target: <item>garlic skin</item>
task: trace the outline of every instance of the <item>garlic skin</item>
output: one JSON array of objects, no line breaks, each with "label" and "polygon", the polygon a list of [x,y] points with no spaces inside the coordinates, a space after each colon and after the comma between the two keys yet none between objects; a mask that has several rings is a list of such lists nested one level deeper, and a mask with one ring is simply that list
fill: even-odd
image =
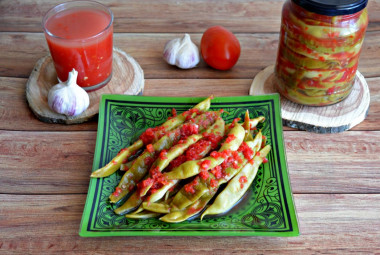
[{"label": "garlic skin", "polygon": [[167,63],[171,65],[174,65],[182,69],[189,69],[194,67],[198,64],[200,60],[200,56],[198,47],[192,42],[189,35],[185,34],[182,38],[177,38],[170,41],[166,43],[163,53],[163,56]]},{"label": "garlic skin", "polygon": [[89,104],[89,97],[86,91],[82,88],[76,84],[78,73],[74,68],[69,74],[67,82],[62,82],[57,84],[50,89],[48,95],[48,104],[51,109],[56,112],[62,114],[69,116],[75,116],[80,114],[88,108]]}]

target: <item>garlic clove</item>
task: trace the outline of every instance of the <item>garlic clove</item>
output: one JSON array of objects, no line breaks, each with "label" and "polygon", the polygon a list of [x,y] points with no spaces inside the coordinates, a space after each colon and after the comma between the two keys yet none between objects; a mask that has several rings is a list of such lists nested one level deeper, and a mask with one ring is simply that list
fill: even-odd
[{"label": "garlic clove", "polygon": [[198,47],[192,42],[190,37],[187,33],[181,38],[177,38],[170,41],[166,43],[163,54],[164,58],[169,64],[174,65],[182,69],[189,69],[194,67],[198,64],[200,60],[200,56]]},{"label": "garlic clove", "polygon": [[181,39],[177,38],[166,43],[164,50],[164,59],[171,65],[175,65],[176,61],[176,55],[180,47],[180,40]]},{"label": "garlic clove", "polygon": [[56,112],[62,114],[69,116],[76,116],[80,114],[88,108],[89,104],[89,97],[86,91],[82,88],[76,84],[78,73],[74,68],[69,74],[68,81],[57,84],[50,89],[48,95],[48,104],[51,109]]},{"label": "garlic clove", "polygon": [[196,44],[190,44],[188,43],[183,45],[177,53],[176,61],[175,65],[180,68],[185,69],[189,69],[194,67],[199,63],[200,57],[198,49],[195,45]]}]

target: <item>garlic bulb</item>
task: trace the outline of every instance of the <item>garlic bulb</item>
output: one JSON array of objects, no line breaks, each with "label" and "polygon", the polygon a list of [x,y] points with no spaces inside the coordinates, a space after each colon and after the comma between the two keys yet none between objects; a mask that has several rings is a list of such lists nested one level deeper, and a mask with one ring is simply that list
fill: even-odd
[{"label": "garlic bulb", "polygon": [[189,69],[194,67],[198,64],[200,60],[200,56],[198,48],[191,40],[189,35],[185,34],[183,38],[177,38],[170,41],[166,43],[163,54],[165,60],[171,65],[175,65],[182,69]]},{"label": "garlic bulb", "polygon": [[86,91],[82,88],[76,84],[78,73],[74,68],[69,74],[66,82],[59,83],[51,88],[48,94],[48,104],[51,109],[58,113],[63,114],[69,116],[75,116],[80,114],[88,108],[89,104],[89,97]]}]

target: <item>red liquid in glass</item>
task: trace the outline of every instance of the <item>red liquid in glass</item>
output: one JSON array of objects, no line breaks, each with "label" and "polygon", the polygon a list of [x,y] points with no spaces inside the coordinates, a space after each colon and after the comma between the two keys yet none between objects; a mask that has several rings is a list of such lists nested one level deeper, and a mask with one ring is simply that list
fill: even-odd
[{"label": "red liquid in glass", "polygon": [[55,36],[45,33],[50,52],[53,59],[58,78],[62,81],[66,81],[68,77],[68,73],[74,68],[78,71],[78,77],[77,84],[85,88],[100,84],[106,80],[112,74],[112,59],[113,37],[112,39],[113,30],[112,23],[109,27],[111,20],[111,15],[100,10],[85,9],[73,10],[69,9],[55,14],[47,20],[45,26],[47,31]]}]

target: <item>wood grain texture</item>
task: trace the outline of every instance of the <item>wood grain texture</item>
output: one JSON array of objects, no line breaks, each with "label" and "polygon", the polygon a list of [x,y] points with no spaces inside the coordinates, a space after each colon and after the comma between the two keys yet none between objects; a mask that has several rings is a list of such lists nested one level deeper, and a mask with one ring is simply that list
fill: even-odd
[{"label": "wood grain texture", "polygon": [[95,148],[96,132],[18,132],[0,131],[0,163],[1,161],[0,170],[1,174],[0,181],[2,188],[0,188],[0,193],[33,194],[81,193],[86,193],[87,191],[92,165]]},{"label": "wood grain texture", "polygon": [[115,94],[138,95],[143,93],[144,85],[144,76],[143,71],[137,62],[130,56],[119,49],[115,48],[113,50],[112,75],[111,80],[103,87],[94,91],[87,92],[89,97],[89,106],[84,112],[76,116],[69,116],[57,113],[50,108],[48,104],[48,94],[51,88],[58,83],[56,72],[54,68],[54,63],[50,55],[48,55],[38,60],[26,84],[26,96],[29,106],[38,119],[44,122],[57,124],[79,124],[91,120],[99,111],[99,104],[103,94]]},{"label": "wood grain texture", "polygon": [[[0,193],[21,194],[39,194],[86,193],[92,166],[93,155],[95,150],[96,132],[36,132],[0,131],[0,163]],[[296,131],[285,133],[285,143],[292,187],[294,193],[380,193],[380,174],[379,170],[380,162],[380,131],[364,132],[351,132],[340,134],[315,135],[307,132]]]},{"label": "wood grain texture", "polygon": [[[281,115],[283,125],[311,132],[320,133],[338,133],[348,130],[362,122],[366,117],[368,112],[370,101],[370,97],[368,85],[365,79],[359,71],[357,71],[352,90],[346,98],[340,102],[332,105],[316,107],[298,104],[293,102],[281,95],[280,101],[281,103]],[[275,65],[270,65],[256,75],[250,88],[249,95],[261,95],[278,93],[274,71]]]},{"label": "wood grain texture", "polygon": [[[53,125],[38,121],[28,107],[25,95],[25,85],[36,61],[47,54],[48,50],[41,26],[41,18],[51,6],[63,2],[59,0],[1,0],[0,5],[0,254],[100,254],[111,253],[126,254],[338,254],[380,254],[380,175],[380,143],[380,0],[369,0],[369,17],[370,21],[364,42],[359,68],[366,78],[371,93],[371,104],[367,119],[347,132],[335,135],[321,135],[298,131],[285,127],[284,138],[289,171],[298,215],[301,235],[293,238],[243,237],[128,237],[79,238],[78,232],[87,192],[95,145],[97,125],[96,118],[89,122],[77,125]],[[102,2],[110,7],[115,14],[115,24],[114,45],[132,56],[143,68],[146,80],[144,95],[155,96],[230,96],[247,95],[254,76],[276,60],[281,8],[284,0],[193,0],[189,1],[173,0],[107,0]],[[194,70],[180,70],[165,63],[161,58],[165,42],[189,32],[194,42],[199,45],[202,34],[211,25],[223,25],[237,34],[242,46],[241,59],[231,71],[223,72],[208,68],[203,61]]]},{"label": "wood grain texture", "polygon": [[[127,1],[117,0],[108,0],[101,2],[110,7],[115,16],[115,32],[123,32],[127,31],[133,33],[149,32],[162,33],[182,32],[193,33],[202,33],[209,27],[215,25],[221,25],[226,27],[236,33],[273,32],[278,32],[280,25],[281,8],[283,4],[284,0],[236,0],[232,3],[227,0],[218,0],[206,1],[196,0],[180,2],[173,0],[158,1],[152,0],[147,1],[131,0]],[[0,2],[0,31],[37,32],[42,32],[41,20],[43,16],[49,9],[62,2],[58,0],[42,0],[37,2],[32,0],[18,1],[5,0]],[[380,0],[370,0],[368,6],[370,23],[368,29],[369,31],[380,30]]]},{"label": "wood grain texture", "polygon": [[301,236],[288,238],[258,237],[113,237],[91,238],[77,238],[80,221],[86,195],[2,195],[0,197],[1,204],[0,211],[0,254],[55,254],[59,253],[72,254],[102,254],[106,253],[119,254],[176,254],[338,254],[371,254],[380,249],[379,237],[380,219],[378,213],[380,209],[380,194],[354,195],[299,194],[294,196],[299,218]]},{"label": "wood grain texture", "polygon": [[379,193],[380,177],[380,173],[379,169],[380,163],[380,148],[379,131],[364,132],[348,132],[336,134],[320,134],[316,135],[311,132],[285,132],[284,136],[288,165],[293,191],[297,193]]},{"label": "wood grain texture", "polygon": [[[21,78],[8,78],[0,77],[0,129],[11,130],[31,130],[60,131],[97,130],[97,117],[89,122],[78,125],[69,126],[63,125],[53,125],[41,122],[34,115],[29,108],[25,96],[25,85],[28,80]],[[143,95],[148,96],[201,96],[205,97],[212,94],[216,96],[233,96],[248,95],[252,79],[154,79],[150,79],[145,81],[145,89]],[[380,86],[377,85],[380,83],[380,78],[367,78],[370,91],[371,99],[369,113],[365,121],[356,126],[351,130],[378,130],[380,118]],[[294,130],[289,128],[284,127],[285,130]],[[7,106],[12,105],[12,107]]]},{"label": "wood grain texture", "polygon": [[0,130],[41,130],[59,131],[96,130],[97,128],[97,118],[83,124],[70,126],[62,124],[53,125],[51,124],[42,122],[38,120],[29,107],[26,98],[25,92],[27,79],[11,78],[0,77]]},{"label": "wood grain texture", "polygon": [[[144,71],[145,79],[216,79],[252,79],[260,71],[266,67],[275,63],[278,44],[278,33],[264,34],[238,34],[237,37],[241,45],[241,55],[237,63],[231,70],[225,71],[220,71],[209,68],[202,60],[198,67],[190,70],[180,70],[176,67],[168,65],[162,58],[162,53],[166,42],[184,34],[135,34],[119,33],[114,35],[114,46],[124,51],[135,59],[140,65]],[[47,45],[43,33],[2,33],[0,38],[0,76],[28,78],[37,60],[44,56],[48,53]],[[380,31],[367,33],[364,42],[359,63],[359,70],[366,78],[380,76],[380,67],[377,63],[380,55]],[[192,40],[199,46],[202,34],[191,34]]]}]

